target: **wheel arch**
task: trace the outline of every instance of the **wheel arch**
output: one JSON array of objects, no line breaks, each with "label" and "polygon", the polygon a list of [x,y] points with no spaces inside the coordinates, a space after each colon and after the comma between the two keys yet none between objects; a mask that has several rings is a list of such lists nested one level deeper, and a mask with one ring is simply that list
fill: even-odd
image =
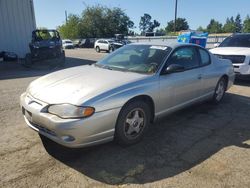
[{"label": "wheel arch", "polygon": [[226,91],[228,87],[229,77],[229,76],[225,74],[223,75],[222,75],[220,79],[223,78],[226,80]]},{"label": "wheel arch", "polygon": [[130,103],[135,102],[142,101],[149,105],[151,116],[150,117],[150,122],[153,123],[155,116],[155,104],[152,98],[153,97],[151,97],[148,95],[140,95],[136,96],[128,100],[122,107],[119,113],[118,118],[123,108]]}]

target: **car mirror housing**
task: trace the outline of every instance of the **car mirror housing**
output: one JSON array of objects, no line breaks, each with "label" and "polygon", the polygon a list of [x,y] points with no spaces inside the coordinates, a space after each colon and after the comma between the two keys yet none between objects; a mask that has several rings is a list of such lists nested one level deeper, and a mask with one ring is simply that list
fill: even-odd
[{"label": "car mirror housing", "polygon": [[183,72],[185,69],[185,67],[181,65],[177,64],[172,64],[168,66],[167,66],[164,72],[165,74],[169,74],[179,72]]}]

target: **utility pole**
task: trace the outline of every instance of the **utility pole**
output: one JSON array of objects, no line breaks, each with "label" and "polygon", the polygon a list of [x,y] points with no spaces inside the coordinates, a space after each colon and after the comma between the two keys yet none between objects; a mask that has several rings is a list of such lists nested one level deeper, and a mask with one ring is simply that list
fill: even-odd
[{"label": "utility pole", "polygon": [[65,9],[65,18],[66,24],[68,21],[67,11]]},{"label": "utility pole", "polygon": [[174,28],[174,32],[176,32],[176,27],[177,13],[177,8],[178,0],[175,0],[175,15]]}]

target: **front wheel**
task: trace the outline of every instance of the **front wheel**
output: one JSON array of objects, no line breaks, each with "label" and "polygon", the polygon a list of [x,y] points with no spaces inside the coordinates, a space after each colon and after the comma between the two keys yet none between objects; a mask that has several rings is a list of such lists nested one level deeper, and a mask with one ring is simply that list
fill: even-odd
[{"label": "front wheel", "polygon": [[98,45],[96,48],[96,52],[100,53],[98,52],[100,52],[100,47]]},{"label": "front wheel", "polygon": [[150,123],[150,111],[149,107],[145,102],[139,101],[138,102],[134,102],[130,103],[125,106],[124,106],[119,115],[116,126],[115,131],[115,139],[119,144],[124,145],[131,145],[136,143],[140,141],[143,137]]},{"label": "front wheel", "polygon": [[223,98],[226,90],[227,84],[226,80],[223,76],[218,82],[216,87],[214,93],[212,100],[213,103],[218,104]]}]

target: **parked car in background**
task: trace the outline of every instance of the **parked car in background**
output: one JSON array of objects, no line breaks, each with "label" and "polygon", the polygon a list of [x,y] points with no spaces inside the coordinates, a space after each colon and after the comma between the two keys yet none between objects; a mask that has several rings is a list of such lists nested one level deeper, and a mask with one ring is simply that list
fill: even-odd
[{"label": "parked car in background", "polygon": [[245,76],[250,77],[250,33],[245,33],[247,34],[234,34],[231,36],[226,38],[220,45],[216,44],[217,47],[210,50],[210,51],[218,57],[223,59],[227,59],[231,60],[232,64],[233,64],[235,73],[240,76]]},{"label": "parked car in background", "polygon": [[87,39],[82,39],[79,45],[80,48],[94,48],[95,42],[95,38],[85,38]]},{"label": "parked car in background", "polygon": [[108,39],[100,39],[96,41],[94,47],[97,52],[104,51],[109,52],[113,51],[113,49],[111,44],[114,43],[114,40]]},{"label": "parked car in background", "polygon": [[72,41],[68,39],[64,39],[63,41],[62,39],[62,44],[64,49],[73,49],[74,47],[74,45]]},{"label": "parked car in background", "polygon": [[76,39],[72,41],[74,48],[79,48],[79,46],[81,43],[82,39]]},{"label": "parked car in background", "polygon": [[104,143],[115,139],[119,144],[126,145],[134,144],[141,140],[150,124],[156,119],[162,116],[178,110],[195,103],[208,100],[218,103],[222,100],[226,90],[232,86],[234,79],[234,74],[233,67],[230,61],[217,58],[205,49],[196,45],[190,44],[177,44],[168,46],[164,45],[140,44],[130,44],[118,49],[95,64],[66,69],[52,73],[37,79],[30,84],[25,92],[20,96],[20,102],[24,118],[29,127],[37,131],[41,134],[58,143],[68,147],[81,147],[94,145]]},{"label": "parked car in background", "polygon": [[54,58],[58,60],[58,65],[60,66],[64,66],[65,62],[65,53],[62,46],[62,41],[58,31],[57,30],[39,29],[38,30],[34,30],[32,33],[32,38],[30,44],[29,42],[30,53],[26,53],[25,60],[23,64],[24,66],[29,67],[35,62],[39,62],[43,60],[51,59],[55,59]]},{"label": "parked car in background", "polygon": [[131,43],[131,41],[127,40],[114,40],[113,44],[112,42],[111,45],[111,50],[109,51],[112,51],[117,50],[117,49],[122,47],[123,46]]}]

